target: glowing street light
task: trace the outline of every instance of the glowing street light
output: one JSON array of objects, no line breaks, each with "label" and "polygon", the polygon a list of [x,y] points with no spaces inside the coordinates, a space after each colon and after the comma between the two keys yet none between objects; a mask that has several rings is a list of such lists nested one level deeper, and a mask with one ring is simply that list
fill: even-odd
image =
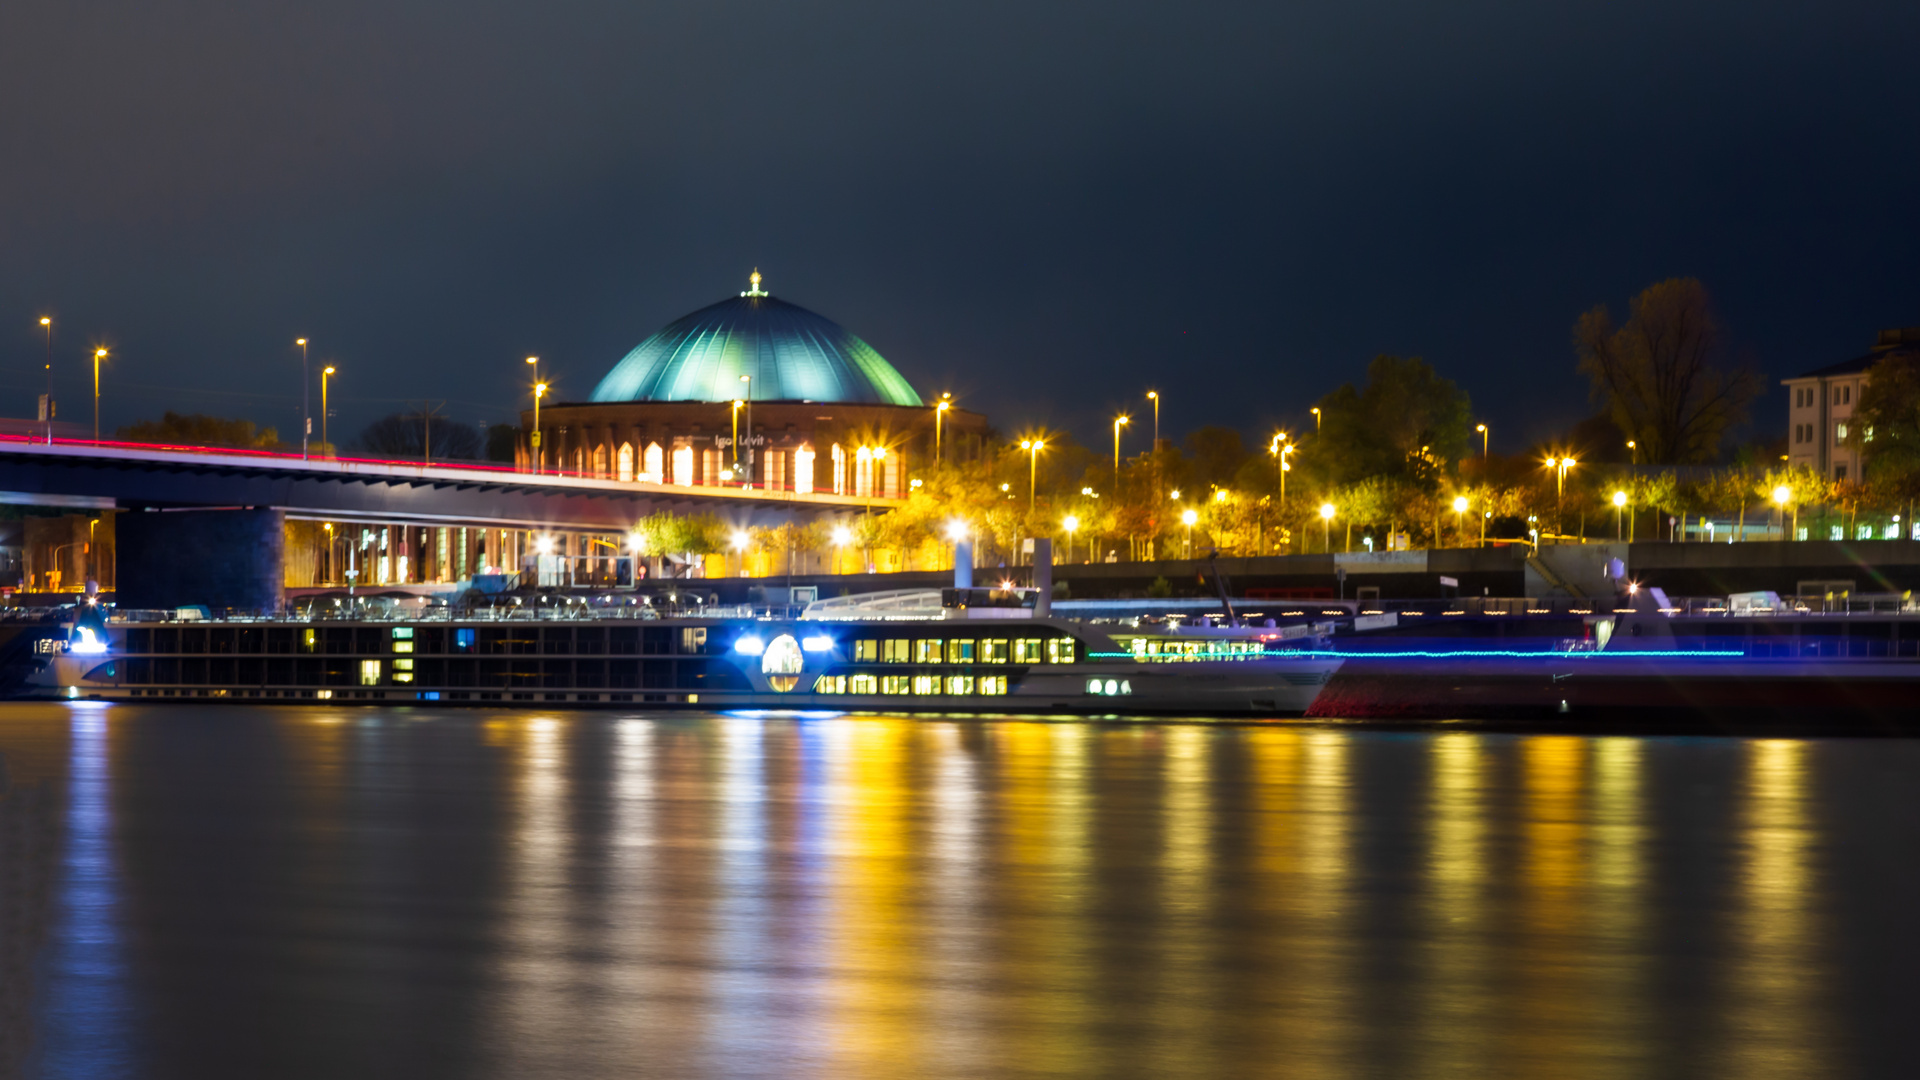
[{"label": "glowing street light", "polygon": [[748,445],[746,460],[746,469],[742,470],[739,463],[738,439],[736,433],[735,460],[735,471],[747,486],[751,486],[754,472],[754,456],[751,443],[753,437],[751,412],[752,398],[752,376],[748,374],[741,374],[738,379],[746,385],[745,401]]},{"label": "glowing street light", "polygon": [[1194,509],[1187,509],[1182,514],[1181,519],[1186,528],[1185,538],[1186,552],[1185,558],[1191,558],[1191,534],[1193,525],[1197,522],[1198,514]]},{"label": "glowing street light", "polygon": [[52,318],[43,316],[39,321],[45,330],[46,338],[46,362],[45,371],[47,383],[47,391],[44,407],[45,418],[47,422],[47,445],[51,446],[53,439],[53,392],[51,376],[51,360]]},{"label": "glowing street light", "polygon": [[1114,471],[1116,491],[1120,488],[1120,462],[1121,428],[1130,422],[1130,417],[1122,415],[1116,418],[1113,424],[1114,450]]},{"label": "glowing street light", "polygon": [[1319,514],[1323,520],[1323,546],[1330,553],[1330,523],[1336,513],[1336,508],[1330,503],[1323,503],[1319,509]]},{"label": "glowing street light", "polygon": [[935,463],[937,467],[942,462],[942,450],[943,422],[945,413],[952,409],[951,392],[942,394],[942,399],[935,404],[936,434],[936,446]]},{"label": "glowing street light", "polygon": [[1291,468],[1286,459],[1289,454],[1296,451],[1297,447],[1289,442],[1289,436],[1284,432],[1278,432],[1270,442],[1269,453],[1275,456],[1279,481],[1279,507],[1284,514],[1286,503],[1286,474]]},{"label": "glowing street light", "polygon": [[328,435],[328,417],[329,409],[328,402],[329,398],[328,385],[329,379],[337,373],[337,369],[331,365],[323,367],[322,387],[323,395],[322,426],[323,432],[322,445],[330,447]]},{"label": "glowing street light", "polygon": [[99,409],[100,389],[100,362],[108,356],[108,350],[102,346],[94,351],[93,366],[94,428],[94,441],[99,443],[100,437]]},{"label": "glowing street light", "polygon": [[1564,536],[1563,515],[1564,480],[1567,471],[1578,463],[1571,457],[1550,457],[1545,460],[1546,467],[1556,471],[1556,531]]},{"label": "glowing street light", "polygon": [[1020,444],[1022,449],[1028,450],[1030,458],[1029,513],[1033,512],[1035,505],[1035,498],[1037,471],[1037,455],[1045,446],[1044,442],[1038,438],[1031,440],[1023,440]]},{"label": "glowing street light", "polygon": [[1456,532],[1464,546],[1463,523],[1462,516],[1469,506],[1469,499],[1463,495],[1455,497],[1452,501],[1452,508],[1456,516]]},{"label": "glowing street light", "polygon": [[1063,527],[1068,537],[1068,542],[1066,556],[1066,562],[1071,564],[1072,558],[1074,535],[1080,524],[1080,519],[1075,515],[1069,514],[1062,520]]},{"label": "glowing street light", "polygon": [[[301,443],[303,460],[308,458],[311,429],[310,400],[310,371],[308,349],[308,339],[302,337],[295,340],[302,353],[303,390],[302,395],[303,421],[303,430]],[[99,437],[96,430],[96,442]]]},{"label": "glowing street light", "polygon": [[[1786,510],[1792,499],[1792,492],[1789,486],[1783,484],[1775,487],[1772,493],[1773,499],[1780,509],[1784,527]],[[1797,505],[1793,506],[1793,532],[1789,538],[1797,540]]]},{"label": "glowing street light", "polygon": [[[739,429],[740,411],[745,405],[744,401],[737,399],[731,403],[732,437],[732,456],[733,466],[731,473],[738,475],[740,468],[739,445]],[[729,475],[726,479],[732,479]]]},{"label": "glowing street light", "polygon": [[1487,460],[1490,435],[1488,425],[1482,423],[1477,425],[1476,429],[1483,437],[1483,461]]},{"label": "glowing street light", "polygon": [[1624,539],[1623,513],[1628,501],[1628,494],[1623,490],[1616,490],[1611,497],[1611,501],[1616,509],[1616,541]]},{"label": "glowing street light", "polygon": [[1316,429],[1316,434],[1320,433],[1321,427],[1322,414],[1320,407],[1315,407],[1310,410],[1315,419]]},{"label": "glowing street light", "polygon": [[536,474],[543,472],[543,458],[541,432],[539,416],[541,400],[548,386],[538,378],[538,356],[527,356],[524,362],[534,368],[534,384],[533,388],[534,406],[534,423],[529,442],[532,459]]}]

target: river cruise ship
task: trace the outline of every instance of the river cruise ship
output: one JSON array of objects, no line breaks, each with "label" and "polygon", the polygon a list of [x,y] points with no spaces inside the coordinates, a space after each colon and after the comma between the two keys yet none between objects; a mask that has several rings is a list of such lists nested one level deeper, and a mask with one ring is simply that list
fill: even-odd
[{"label": "river cruise ship", "polygon": [[34,684],[65,697],[123,700],[418,703],[954,711],[1036,711],[1090,714],[1297,715],[1306,711],[1341,661],[1318,648],[1313,626],[1221,626],[1204,619],[1082,621],[1038,614],[1031,595],[1005,590],[954,589],[822,601],[793,618],[711,609],[664,616],[636,604],[599,607],[573,599],[564,604],[382,613],[351,608],[334,617],[202,618],[193,610],[82,617],[62,641],[50,641]]}]

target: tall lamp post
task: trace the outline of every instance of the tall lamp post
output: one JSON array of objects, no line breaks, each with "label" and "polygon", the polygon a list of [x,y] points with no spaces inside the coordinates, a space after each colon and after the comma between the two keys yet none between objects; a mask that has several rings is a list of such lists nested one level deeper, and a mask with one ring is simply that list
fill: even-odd
[{"label": "tall lamp post", "polygon": [[1616,509],[1616,541],[1624,540],[1623,512],[1628,500],[1627,493],[1623,490],[1616,490],[1612,495],[1611,500]]},{"label": "tall lamp post", "polygon": [[1330,523],[1336,513],[1336,509],[1332,503],[1323,503],[1319,509],[1319,513],[1323,520],[1323,546],[1330,554]]},{"label": "tall lamp post", "polygon": [[731,477],[736,478],[740,476],[739,429],[740,412],[745,402],[737,399],[732,402],[731,416],[732,426],[732,450],[733,466],[731,472]]},{"label": "tall lamp post", "polygon": [[43,408],[47,425],[46,431],[47,445],[52,446],[53,396],[51,374],[51,355],[52,321],[51,317],[41,317],[40,322],[46,332],[46,363],[45,370],[47,385],[47,392]]},{"label": "tall lamp post", "polygon": [[1476,429],[1478,433],[1482,434],[1483,440],[1483,462],[1487,460],[1489,455],[1489,441],[1490,435],[1488,425],[1482,423],[1477,425]]},{"label": "tall lamp post", "polygon": [[1069,514],[1063,520],[1063,526],[1068,538],[1066,557],[1066,563],[1070,565],[1073,549],[1074,535],[1080,523],[1076,515]]},{"label": "tall lamp post", "polygon": [[1161,479],[1161,467],[1158,455],[1159,448],[1160,414],[1160,396],[1156,389],[1147,393],[1146,398],[1152,402],[1154,419],[1153,424],[1153,441],[1151,447],[1153,470],[1153,493],[1155,502],[1158,503]]},{"label": "tall lamp post", "polygon": [[1037,439],[1024,440],[1020,443],[1020,447],[1029,452],[1030,458],[1029,512],[1032,513],[1035,507],[1035,498],[1037,474],[1037,455],[1044,446],[1044,441]]},{"label": "tall lamp post", "polygon": [[[1792,490],[1786,485],[1780,485],[1773,489],[1772,496],[1779,508],[1784,532],[1786,524],[1786,514],[1787,508],[1792,498]],[[1786,534],[1785,539],[1795,539],[1797,535],[1797,504],[1793,511],[1793,532]]]},{"label": "tall lamp post", "polygon": [[533,367],[534,384],[533,388],[534,406],[534,426],[529,438],[529,444],[535,474],[543,472],[543,459],[541,433],[539,417],[541,399],[546,391],[546,384],[540,381],[538,373],[538,356],[530,356],[525,359],[525,363]]},{"label": "tall lamp post", "polygon": [[1555,532],[1564,536],[1563,513],[1564,480],[1567,470],[1576,465],[1576,461],[1570,457],[1555,458],[1551,457],[1546,460],[1547,467],[1556,471],[1556,513]]},{"label": "tall lamp post", "polygon": [[103,347],[98,347],[95,351],[93,361],[94,434],[94,440],[97,444],[100,440],[99,404],[100,396],[100,362],[108,356],[108,350]]},{"label": "tall lamp post", "polygon": [[328,432],[328,415],[329,411],[328,398],[328,381],[336,372],[336,367],[329,365],[323,368],[322,387],[323,406],[322,417],[322,445],[328,449],[328,453],[331,454]]},{"label": "tall lamp post", "polygon": [[1114,447],[1114,471],[1116,496],[1120,487],[1120,462],[1121,428],[1130,422],[1129,416],[1121,415],[1115,419],[1113,425]]},{"label": "tall lamp post", "polygon": [[1181,519],[1185,527],[1185,558],[1191,559],[1191,536],[1192,528],[1197,520],[1197,511],[1188,508],[1182,514]]},{"label": "tall lamp post", "polygon": [[302,337],[295,340],[302,352],[302,375],[303,389],[302,398],[303,420],[303,430],[301,443],[303,460],[308,458],[311,429],[310,400],[310,375],[308,339]]},{"label": "tall lamp post", "polygon": [[1320,432],[1322,416],[1320,407],[1315,407],[1310,410],[1315,419],[1316,431],[1316,435]]},{"label": "tall lamp post", "polygon": [[755,460],[751,444],[752,434],[751,408],[752,400],[752,377],[748,374],[742,374],[739,378],[746,386],[746,416],[748,436],[747,465],[745,473],[741,473],[736,464],[736,474],[743,482],[743,486],[750,486],[753,479]]},{"label": "tall lamp post", "polygon": [[1469,508],[1469,500],[1464,496],[1456,496],[1452,501],[1452,508],[1456,515],[1456,533],[1463,547],[1465,541],[1462,515]]},{"label": "tall lamp post", "polygon": [[936,467],[942,463],[942,443],[944,414],[952,408],[951,393],[943,393],[942,398],[935,406],[936,432],[936,446],[935,461]]}]

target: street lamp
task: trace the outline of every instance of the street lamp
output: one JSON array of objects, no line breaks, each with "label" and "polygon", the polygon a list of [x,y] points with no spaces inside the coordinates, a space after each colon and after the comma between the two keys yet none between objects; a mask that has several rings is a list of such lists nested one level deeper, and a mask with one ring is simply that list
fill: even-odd
[{"label": "street lamp", "polygon": [[1068,542],[1066,556],[1066,563],[1070,564],[1072,560],[1073,542],[1074,535],[1081,522],[1076,515],[1069,514],[1063,520],[1063,527],[1068,536]]},{"label": "street lamp", "polygon": [[1456,533],[1459,537],[1464,547],[1463,522],[1462,514],[1469,508],[1469,500],[1464,495],[1455,497],[1452,501],[1452,508],[1456,515]]},{"label": "street lamp", "polygon": [[1315,418],[1316,428],[1316,435],[1321,431],[1321,421],[1322,419],[1320,407],[1315,407],[1310,410]]},{"label": "street lamp", "polygon": [[1285,485],[1286,474],[1291,468],[1286,459],[1287,455],[1295,451],[1297,447],[1288,441],[1288,436],[1284,431],[1276,434],[1270,444],[1269,453],[1275,456],[1279,483],[1279,508],[1284,515],[1286,502]]},{"label": "street lamp", "polygon": [[1476,430],[1483,435],[1483,461],[1487,460],[1489,451],[1488,450],[1490,435],[1488,425],[1482,423],[1476,426]]},{"label": "street lamp", "polygon": [[1037,472],[1037,454],[1045,445],[1041,439],[1023,440],[1020,444],[1021,448],[1029,451],[1030,459],[1030,476],[1029,509],[1031,515],[1035,506],[1035,496]]},{"label": "street lamp", "polygon": [[1323,520],[1323,545],[1330,554],[1330,523],[1336,513],[1336,509],[1332,503],[1323,503],[1319,509],[1319,513]]},{"label": "street lamp", "polygon": [[546,390],[546,384],[538,379],[538,356],[525,357],[525,363],[534,367],[534,423],[530,438],[530,449],[536,474],[543,472],[543,460],[541,432],[539,419],[540,401]]},{"label": "street lamp", "polygon": [[328,382],[330,377],[336,374],[335,366],[328,365],[323,368],[322,388],[323,392],[323,411],[322,420],[323,434],[322,445],[328,447],[329,454],[331,452],[328,435],[328,415],[329,411],[328,400]]},{"label": "street lamp", "polygon": [[1549,456],[1545,466],[1556,471],[1556,532],[1564,536],[1563,515],[1562,507],[1564,492],[1564,479],[1567,471],[1578,463],[1570,457],[1557,458]]},{"label": "street lamp", "polygon": [[108,350],[102,346],[95,350],[93,363],[94,431],[94,440],[97,444],[100,439],[99,404],[100,394],[100,362],[108,356]]},{"label": "street lamp", "polygon": [[748,374],[742,374],[739,378],[747,387],[745,396],[746,400],[746,418],[748,434],[747,466],[743,474],[738,465],[738,452],[736,447],[736,474],[741,476],[745,486],[751,486],[753,479],[755,460],[751,444],[752,434],[751,406],[752,402],[752,377]]},{"label": "street lamp", "polygon": [[47,392],[43,409],[47,423],[47,445],[51,446],[53,431],[52,427],[54,406],[51,376],[51,356],[52,322],[51,317],[41,317],[40,322],[46,332],[46,366]]},{"label": "street lamp", "polygon": [[1633,440],[1628,440],[1626,446],[1630,452],[1630,463],[1637,465],[1637,442]]},{"label": "street lamp", "polygon": [[1113,424],[1114,446],[1114,471],[1116,492],[1120,489],[1120,448],[1121,428],[1130,422],[1130,417],[1122,415],[1115,419]]},{"label": "street lamp", "polygon": [[936,446],[935,463],[937,467],[942,461],[942,443],[944,414],[951,409],[953,405],[950,393],[943,393],[942,398],[935,406],[936,430]]},{"label": "street lamp", "polygon": [[[302,351],[302,364],[303,384],[302,403],[303,413],[302,454],[303,460],[308,458],[311,427],[310,402],[310,368],[308,360],[308,340],[302,337],[295,340]],[[98,437],[96,430],[96,442]]]},{"label": "street lamp", "polygon": [[1186,550],[1186,558],[1191,558],[1191,537],[1192,527],[1196,523],[1198,515],[1194,509],[1187,509],[1182,514],[1181,519],[1186,528],[1186,536],[1185,540]]},{"label": "street lamp", "polygon": [[731,404],[733,474],[737,477],[740,473],[739,430],[740,411],[745,404],[742,400],[736,399]]},{"label": "street lamp", "polygon": [[[1772,494],[1774,500],[1780,509],[1783,527],[1785,524],[1785,517],[1786,509],[1792,498],[1792,491],[1786,484],[1774,487]],[[1789,534],[1789,539],[1797,537],[1797,504],[1793,511],[1793,534]]]},{"label": "street lamp", "polygon": [[1622,519],[1623,511],[1628,501],[1627,493],[1623,490],[1617,490],[1611,495],[1611,500],[1616,509],[1616,540],[1618,541],[1624,538]]}]

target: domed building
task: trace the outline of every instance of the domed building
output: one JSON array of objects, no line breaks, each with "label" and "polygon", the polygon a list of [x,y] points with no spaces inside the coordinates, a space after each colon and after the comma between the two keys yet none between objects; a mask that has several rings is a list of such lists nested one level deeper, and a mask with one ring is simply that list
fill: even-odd
[{"label": "domed building", "polygon": [[[930,403],[872,347],[838,323],[766,293],[755,270],[748,290],[676,320],[641,342],[603,377],[585,402],[543,402],[539,417],[540,469],[626,482],[701,486],[745,486],[758,489],[878,497],[904,496],[909,469],[939,455],[948,462],[978,457],[986,432],[986,418],[943,401]],[[522,468],[535,468],[534,441],[523,435],[518,457]],[[522,431],[534,431],[533,410],[522,412]]]}]

